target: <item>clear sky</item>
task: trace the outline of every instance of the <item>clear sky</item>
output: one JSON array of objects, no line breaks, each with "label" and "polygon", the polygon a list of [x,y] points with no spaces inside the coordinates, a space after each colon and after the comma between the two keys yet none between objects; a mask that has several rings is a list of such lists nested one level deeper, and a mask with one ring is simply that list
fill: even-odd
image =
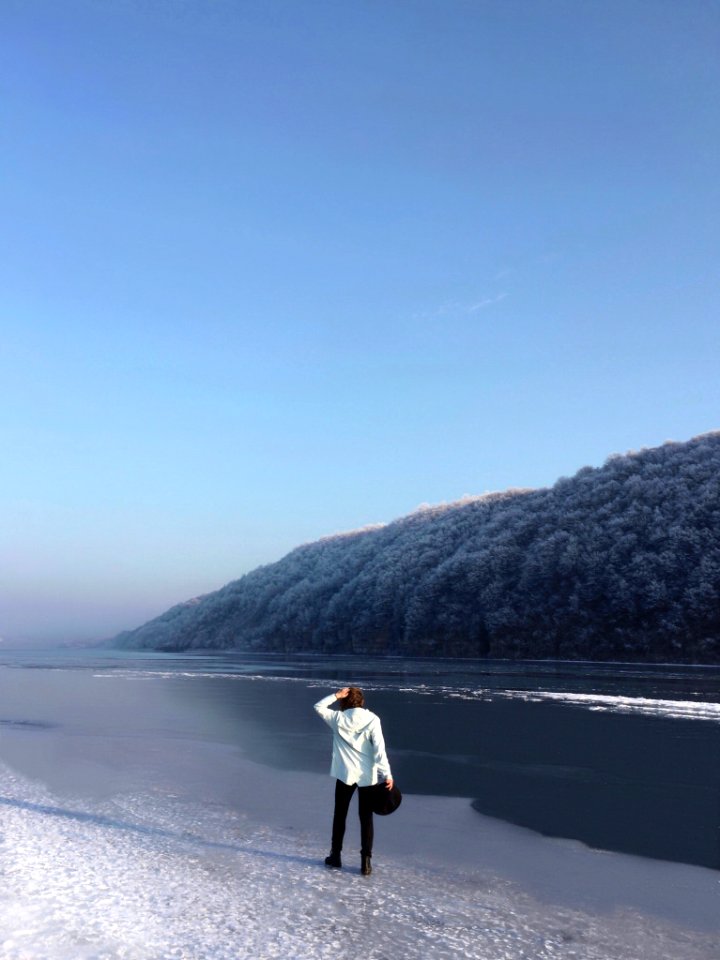
[{"label": "clear sky", "polygon": [[397,518],[421,505],[504,488],[544,486],[617,453],[720,428],[719,289],[720,2],[714,0],[5,0],[0,5],[0,386],[0,637],[85,640],[135,626],[178,601],[208,591],[321,535]]}]

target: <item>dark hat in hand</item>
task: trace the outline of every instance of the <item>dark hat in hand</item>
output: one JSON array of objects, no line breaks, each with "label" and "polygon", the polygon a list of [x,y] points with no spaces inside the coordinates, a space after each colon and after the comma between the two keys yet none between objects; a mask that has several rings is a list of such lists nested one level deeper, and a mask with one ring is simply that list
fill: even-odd
[{"label": "dark hat in hand", "polygon": [[388,789],[383,781],[373,786],[372,804],[374,813],[383,816],[393,813],[400,805],[402,801],[402,794],[398,787],[394,784],[392,788]]}]

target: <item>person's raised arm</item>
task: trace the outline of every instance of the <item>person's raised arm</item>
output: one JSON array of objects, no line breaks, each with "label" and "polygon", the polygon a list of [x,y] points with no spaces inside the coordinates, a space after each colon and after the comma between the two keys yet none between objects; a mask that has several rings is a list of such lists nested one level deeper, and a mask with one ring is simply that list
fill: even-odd
[{"label": "person's raised arm", "polygon": [[345,687],[325,697],[319,701],[314,705],[314,709],[325,722],[332,726],[337,722],[338,711],[332,707],[336,701],[347,696],[349,688]]}]

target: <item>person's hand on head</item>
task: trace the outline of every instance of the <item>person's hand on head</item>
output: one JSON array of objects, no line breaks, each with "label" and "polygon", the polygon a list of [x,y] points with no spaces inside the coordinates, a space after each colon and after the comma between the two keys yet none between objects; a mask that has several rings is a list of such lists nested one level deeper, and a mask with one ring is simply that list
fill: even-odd
[{"label": "person's hand on head", "polygon": [[348,696],[349,691],[349,687],[344,687],[335,692],[335,697],[338,699],[343,699]]}]

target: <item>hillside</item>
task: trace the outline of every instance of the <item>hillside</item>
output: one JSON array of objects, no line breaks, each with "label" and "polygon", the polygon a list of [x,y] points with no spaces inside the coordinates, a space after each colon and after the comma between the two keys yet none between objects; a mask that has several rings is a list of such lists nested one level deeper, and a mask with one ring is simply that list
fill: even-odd
[{"label": "hillside", "polygon": [[278,562],[257,569],[213,593],[173,607],[163,615],[114,639],[117,645],[172,650],[192,648],[238,648],[285,652],[310,651],[477,657],[720,662],[720,431],[690,440],[609,458],[601,469],[585,468],[547,489],[491,494],[418,511],[384,526],[326,538],[297,548]]}]

